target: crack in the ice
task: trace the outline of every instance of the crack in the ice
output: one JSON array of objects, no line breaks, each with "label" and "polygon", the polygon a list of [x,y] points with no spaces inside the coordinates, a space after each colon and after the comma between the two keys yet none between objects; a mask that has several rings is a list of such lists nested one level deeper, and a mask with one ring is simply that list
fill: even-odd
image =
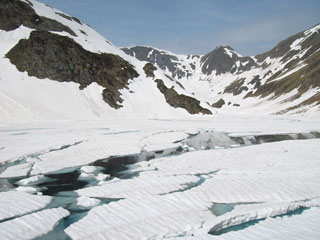
[{"label": "crack in the ice", "polygon": [[[151,137],[158,135],[169,133],[177,133],[181,132],[185,133],[185,131],[177,130],[168,130],[170,131],[166,131],[156,132],[144,137],[139,140],[142,152],[143,151],[148,151],[144,149],[148,146],[148,145],[144,143],[145,140]],[[187,139],[181,139],[183,140],[178,140],[172,143],[179,143]]]},{"label": "crack in the ice", "polygon": [[[62,239],[67,240],[72,239],[63,231],[71,225],[74,224],[82,219],[87,216],[87,215],[91,209],[99,206],[106,205],[110,203],[115,202],[122,200],[124,199],[122,198],[96,198],[94,199],[98,199],[101,201],[98,205],[86,208],[83,208],[79,207],[76,209],[71,208],[70,202],[68,206],[59,206],[64,208],[67,209],[70,213],[71,214],[67,216],[60,220],[59,224],[56,227],[46,234],[36,239],[39,240],[51,240]],[[74,197],[74,202],[76,201],[76,197]]]},{"label": "crack in the ice", "polygon": [[296,203],[305,202],[307,202],[317,199],[319,200],[320,198],[320,196],[316,196],[316,197],[306,199],[293,201]]},{"label": "crack in the ice", "polygon": [[38,130],[48,130],[53,128],[25,128],[25,129],[23,128],[21,129],[14,129],[0,130],[0,132],[14,132],[25,131],[29,131],[33,130],[31,131]]},{"label": "crack in the ice", "polygon": [[101,135],[115,135],[129,133],[134,133],[141,132],[141,130],[135,130],[131,131],[124,131],[118,132],[104,133]]},{"label": "crack in the ice", "polygon": [[[46,154],[47,154],[51,152],[64,150],[73,146],[79,145],[80,144],[84,142],[83,139],[82,141],[78,141],[72,144],[70,144],[64,145],[58,148],[55,148],[47,150],[41,151],[34,153],[29,154],[18,158],[15,159],[17,160],[10,161],[10,160],[5,162],[2,164],[0,164],[0,174],[6,170],[11,167],[16,166],[23,164],[28,163],[27,159],[35,159],[39,161],[41,161],[43,160],[39,157]],[[27,173],[26,177],[29,177],[31,173],[31,170],[28,171],[29,175]],[[34,164],[34,162],[31,167],[32,168]]]},{"label": "crack in the ice", "polygon": [[16,160],[11,162],[12,161],[8,162],[5,162],[1,164],[0,165],[0,174],[7,170],[8,168],[22,164],[27,163],[26,159],[24,158],[20,158]]},{"label": "crack in the ice", "polygon": [[36,210],[28,212],[21,214],[16,215],[12,217],[5,218],[0,220],[0,223],[6,222],[14,219],[22,217],[35,213],[40,212],[46,209],[50,209],[51,208],[44,207],[42,208],[40,208]]},{"label": "crack in the ice", "polygon": [[24,132],[21,132],[23,133],[18,133],[11,134],[9,135],[13,136],[26,135],[28,133]]},{"label": "crack in the ice", "polygon": [[261,219],[257,219],[242,223],[241,224],[228,227],[220,229],[221,230],[214,231],[210,230],[208,234],[216,236],[221,236],[219,235],[225,234],[230,232],[239,231],[247,228],[254,225],[258,224],[258,223],[263,221],[267,219],[268,218],[263,218]]},{"label": "crack in the ice", "polygon": [[231,225],[227,226],[223,226],[223,222],[221,222],[212,228],[211,229],[208,233],[208,234],[213,235],[217,235],[217,236],[231,232],[236,231],[242,230],[257,224],[269,218],[275,218],[291,217],[295,215],[299,215],[303,213],[306,210],[311,208],[309,207],[303,206],[299,206],[295,209],[292,209],[282,214],[280,213],[272,216],[258,217],[258,215],[256,219],[247,220],[249,221],[244,220],[243,222],[232,225],[232,221],[229,220],[233,219],[238,217],[240,216],[234,216],[226,221],[231,223]]},{"label": "crack in the ice", "polygon": [[[65,150],[66,149],[80,144],[84,142],[83,139],[82,141],[78,141],[72,144],[70,144],[64,145],[58,148],[51,149],[47,152],[44,154],[52,152],[57,151]],[[42,153],[41,155],[43,155]],[[39,154],[38,156],[40,156]]]},{"label": "crack in the ice", "polygon": [[[195,176],[199,178],[200,179],[196,182],[192,182],[180,185],[184,188],[168,192],[169,193],[159,194],[161,196],[175,193],[180,192],[185,192],[197,187],[198,187],[203,184],[204,184],[207,179],[211,179],[215,176],[211,176],[219,172],[221,170],[215,170],[217,171],[212,171],[207,173],[191,174],[181,174],[181,176]],[[180,176],[178,175],[170,175],[173,176]]]},{"label": "crack in the ice", "polygon": [[47,209],[52,209],[60,207],[67,209],[66,208],[70,203],[75,202],[76,198],[77,197],[66,197],[64,201],[59,200],[57,200],[65,197],[53,197],[49,203],[43,207],[40,208],[33,211],[28,212],[21,214],[16,215],[12,217],[7,218],[0,220],[0,223],[5,222],[18,218],[29,215],[35,213],[40,212]]},{"label": "crack in the ice", "polygon": [[26,175],[27,178],[31,176],[31,173],[35,164],[36,163],[32,163],[31,166],[30,166],[28,171]]}]

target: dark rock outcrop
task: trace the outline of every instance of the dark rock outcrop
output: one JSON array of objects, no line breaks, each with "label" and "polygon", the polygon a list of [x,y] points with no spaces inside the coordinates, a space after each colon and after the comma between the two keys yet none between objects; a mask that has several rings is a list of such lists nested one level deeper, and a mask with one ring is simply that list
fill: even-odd
[{"label": "dark rock outcrop", "polygon": [[7,53],[6,57],[22,72],[27,71],[30,76],[34,76],[41,79],[47,78],[58,81],[65,82],[74,82],[80,84],[80,90],[95,82],[105,88],[103,92],[103,98],[112,108],[121,108],[120,103],[123,101],[118,90],[128,87],[128,80],[139,76],[132,65],[117,55],[103,53],[99,54],[87,51],[73,40],[69,38],[44,31],[33,31],[30,35],[29,39],[23,39],[12,49]]},{"label": "dark rock outcrop", "polygon": [[144,67],[143,66],[143,70],[144,70],[147,77],[155,78],[154,71],[158,69],[154,66],[154,65],[150,63],[146,63]]},{"label": "dark rock outcrop", "polygon": [[184,86],[178,81],[173,79],[173,78],[166,74],[164,75],[173,82],[174,82],[178,85],[180,85],[178,86],[185,90]]},{"label": "dark rock outcrop", "polygon": [[244,91],[247,91],[248,89],[248,87],[246,86],[244,86],[244,80],[246,79],[239,79],[233,82],[228,86],[225,88],[224,93],[231,93],[235,96],[240,94]]},{"label": "dark rock outcrop", "polygon": [[253,78],[249,83],[250,85],[254,85],[254,88],[257,89],[261,86],[261,80],[259,75],[254,76]]},{"label": "dark rock outcrop", "polygon": [[211,111],[200,106],[200,101],[194,98],[182,94],[178,94],[174,89],[173,87],[169,88],[166,87],[164,83],[161,79],[156,79],[157,86],[160,91],[165,97],[167,103],[171,106],[175,108],[183,108],[187,110],[190,114],[200,114],[198,113],[207,114],[212,114],[212,112]]},{"label": "dark rock outcrop", "polygon": [[215,103],[211,105],[212,107],[217,108],[221,108],[224,104],[225,106],[225,102],[222,98],[220,99]]},{"label": "dark rock outcrop", "polygon": [[18,28],[22,25],[29,28],[44,31],[55,31],[60,32],[64,31],[76,37],[76,35],[70,28],[54,20],[44,17],[37,15],[33,8],[28,4],[24,2],[17,0],[0,0],[0,29],[7,31],[10,31]]},{"label": "dark rock outcrop", "polygon": [[74,17],[69,16],[62,13],[56,12],[56,14],[70,21],[74,21],[82,25],[82,24],[80,20]]}]

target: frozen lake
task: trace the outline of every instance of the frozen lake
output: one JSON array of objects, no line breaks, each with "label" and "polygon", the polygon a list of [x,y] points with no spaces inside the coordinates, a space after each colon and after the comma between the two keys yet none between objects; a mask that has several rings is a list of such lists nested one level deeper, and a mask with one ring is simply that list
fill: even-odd
[{"label": "frozen lake", "polygon": [[0,225],[1,239],[274,239],[320,239],[320,232],[317,227],[320,221],[320,118],[258,117],[218,116],[213,118],[194,118],[187,120],[145,120],[141,119],[104,121],[52,122],[15,125],[0,125]]}]

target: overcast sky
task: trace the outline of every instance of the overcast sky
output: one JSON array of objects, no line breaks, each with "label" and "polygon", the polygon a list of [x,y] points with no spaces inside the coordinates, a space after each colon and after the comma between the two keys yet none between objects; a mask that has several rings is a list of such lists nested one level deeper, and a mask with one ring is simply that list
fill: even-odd
[{"label": "overcast sky", "polygon": [[207,53],[219,45],[229,45],[242,55],[254,55],[269,50],[280,41],[294,34],[320,23],[320,0],[314,0],[40,0],[40,1],[78,18],[92,27],[118,47],[140,45],[148,45],[178,53],[193,54],[203,54]]}]

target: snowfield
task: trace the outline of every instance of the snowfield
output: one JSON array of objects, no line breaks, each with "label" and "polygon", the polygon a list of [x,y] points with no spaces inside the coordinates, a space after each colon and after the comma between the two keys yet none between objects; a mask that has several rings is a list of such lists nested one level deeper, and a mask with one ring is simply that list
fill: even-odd
[{"label": "snowfield", "polygon": [[[180,120],[136,120],[60,122],[14,125],[2,125],[0,131],[1,141],[0,198],[1,214],[0,227],[4,239],[28,239],[52,237],[56,239],[261,239],[319,239],[320,233],[317,227],[320,219],[320,160],[319,118],[312,118],[261,116],[244,117],[233,115],[219,115],[212,118],[196,118]],[[22,234],[25,228],[31,231],[27,234]],[[43,220],[46,224],[39,228]],[[13,232],[14,227],[21,230]]]},{"label": "snowfield", "polygon": [[[145,118],[186,117],[190,115],[185,109],[181,108],[176,109],[168,105],[164,96],[159,90],[156,83],[153,79],[147,77],[143,68],[146,63],[129,56],[111,43],[93,29],[84,23],[79,22],[63,17],[68,15],[37,1],[32,0],[24,2],[32,4],[32,7],[38,15],[55,20],[71,29],[78,35],[74,36],[66,32],[52,32],[55,34],[71,38],[84,49],[93,53],[107,53],[117,55],[132,65],[139,75],[139,77],[129,80],[127,88],[119,90],[124,101],[121,108],[116,110],[108,105],[102,98],[102,92],[104,88],[95,83],[91,84],[81,91],[79,89],[79,84],[67,81],[63,82],[58,82],[53,79],[39,79],[33,76],[29,76],[27,72],[19,72],[16,66],[12,64],[6,55],[21,39],[28,39],[33,29],[23,26],[11,31],[5,31],[0,29],[0,93],[0,123],[21,123],[38,121],[40,122],[53,120],[97,120],[102,119]],[[167,77],[164,72],[160,70],[154,71],[155,79],[162,79],[168,88],[175,87],[176,92],[188,96],[194,97],[191,93],[184,90],[178,83],[174,82]],[[208,103],[202,101],[201,106],[212,110]]]}]

